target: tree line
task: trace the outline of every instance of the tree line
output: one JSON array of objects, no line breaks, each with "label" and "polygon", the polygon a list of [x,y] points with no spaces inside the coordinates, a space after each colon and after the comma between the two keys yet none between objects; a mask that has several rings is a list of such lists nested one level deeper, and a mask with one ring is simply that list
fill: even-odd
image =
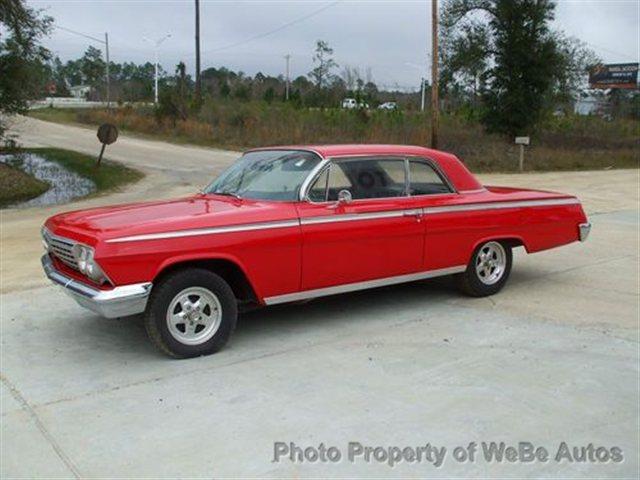
[{"label": "tree line", "polygon": [[[554,113],[571,111],[578,92],[585,84],[587,68],[601,60],[582,42],[565,36],[551,27],[556,5],[553,0],[445,0],[441,11],[440,90],[442,110],[468,116],[482,122],[488,131],[512,135],[529,134],[542,119]],[[7,114],[25,111],[28,100],[54,92],[62,96],[68,95],[70,86],[85,84],[91,87],[91,100],[105,99],[105,63],[100,49],[90,46],[81,58],[62,62],[40,44],[51,30],[53,20],[25,4],[23,0],[3,0],[0,4],[0,21],[8,33],[0,39],[0,111]],[[374,107],[383,101],[397,101],[403,109],[418,109],[420,101],[419,84],[415,92],[389,91],[379,88],[369,72],[347,65],[339,66],[334,57],[334,51],[326,41],[318,40],[312,53],[313,69],[290,80],[288,100],[293,106],[314,108],[337,107],[344,97],[353,97]],[[269,103],[285,101],[286,80],[282,75],[274,76],[260,72],[252,76],[223,67],[208,67],[201,72],[203,94],[208,102],[228,99],[242,102],[257,101]],[[110,62],[111,98],[121,102],[150,102],[153,98],[154,65],[150,62],[139,64]],[[160,102],[157,114],[183,118],[203,107],[194,96],[194,82],[181,61],[172,73],[160,69]]]},{"label": "tree line", "polygon": [[[416,96],[399,91],[387,91],[381,92],[368,71],[363,76],[357,67],[345,66],[340,69],[333,57],[333,50],[325,41],[317,40],[313,54],[314,68],[306,75],[300,75],[290,80],[288,100],[297,106],[314,107],[337,106],[344,97],[350,96],[373,106],[383,101],[399,99],[409,106],[409,100]],[[236,99],[242,101],[252,101],[261,100],[269,103],[286,100],[286,80],[283,75],[274,76],[258,72],[253,77],[241,71],[233,71],[223,66],[206,68],[200,72],[204,96],[214,99]],[[90,100],[104,100],[106,87],[105,62],[100,49],[90,46],[81,58],[63,63],[57,57],[43,64],[39,82],[43,93],[54,91],[56,96],[66,96],[70,94],[69,87],[83,84],[91,87]],[[148,61],[142,64],[109,62],[111,97],[122,102],[143,102],[153,100],[154,76],[154,65]],[[186,66],[181,61],[171,74],[159,67],[159,85],[160,95],[165,101],[175,93],[185,98],[185,103],[193,102],[194,81],[191,75],[186,74]]]}]

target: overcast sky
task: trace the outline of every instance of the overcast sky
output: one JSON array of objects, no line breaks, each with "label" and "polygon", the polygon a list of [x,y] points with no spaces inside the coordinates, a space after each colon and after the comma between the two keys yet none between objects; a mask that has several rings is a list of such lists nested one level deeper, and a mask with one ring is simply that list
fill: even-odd
[{"label": "overcast sky", "polygon": [[[334,48],[337,64],[358,67],[364,76],[368,68],[375,82],[386,86],[417,87],[430,45],[430,1],[288,1],[234,2],[201,0],[201,34],[202,68],[224,66],[253,75],[259,71],[276,76],[284,72],[284,54],[291,54],[291,77],[308,73],[312,66],[312,50],[317,39],[324,39]],[[153,46],[143,38],[155,40],[171,33],[160,47],[160,62],[167,71],[173,72],[178,61],[183,60],[191,72],[194,67],[194,1],[110,0],[27,0],[30,5],[43,9],[54,18],[57,25],[99,38],[109,32],[111,60],[116,62],[153,60]],[[558,0],[556,11],[555,27],[588,43],[605,62],[638,62],[640,35],[640,2],[636,0]],[[81,56],[91,41],[61,29],[56,29],[44,43],[64,61]]]}]

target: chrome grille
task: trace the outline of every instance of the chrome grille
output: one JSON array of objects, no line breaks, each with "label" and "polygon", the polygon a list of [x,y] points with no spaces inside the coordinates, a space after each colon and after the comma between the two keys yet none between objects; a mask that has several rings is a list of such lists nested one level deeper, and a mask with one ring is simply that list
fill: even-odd
[{"label": "chrome grille", "polygon": [[63,237],[55,236],[46,230],[43,230],[43,237],[49,246],[49,252],[65,264],[74,269],[78,270],[77,263],[73,253],[73,248],[76,243],[72,240]]}]

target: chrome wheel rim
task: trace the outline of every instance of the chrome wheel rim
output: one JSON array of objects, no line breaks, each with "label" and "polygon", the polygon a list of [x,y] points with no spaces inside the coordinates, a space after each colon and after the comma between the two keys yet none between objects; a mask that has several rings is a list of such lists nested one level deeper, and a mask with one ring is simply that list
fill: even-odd
[{"label": "chrome wheel rim", "polygon": [[200,287],[190,287],[178,293],[172,300],[169,305],[166,316],[166,320],[169,332],[180,343],[188,345],[198,345],[204,343],[213,337],[219,328],[221,323],[222,308],[218,297],[208,289]]},{"label": "chrome wheel rim", "polygon": [[492,285],[498,282],[504,275],[506,264],[506,253],[504,248],[499,242],[488,242],[481,247],[476,255],[475,266],[477,276],[482,283],[486,285]]}]

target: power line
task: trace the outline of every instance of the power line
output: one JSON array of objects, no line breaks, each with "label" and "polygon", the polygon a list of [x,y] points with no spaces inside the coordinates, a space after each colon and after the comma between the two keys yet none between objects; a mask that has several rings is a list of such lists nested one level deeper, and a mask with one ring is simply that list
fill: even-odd
[{"label": "power line", "polygon": [[107,108],[110,108],[110,71],[109,44],[108,33],[105,32],[105,36],[104,40],[64,27],[57,25],[53,25],[57,28],[64,31],[80,36],[105,45],[106,58],[105,63],[106,89],[106,98]]},{"label": "power line", "polygon": [[584,42],[593,47],[605,52],[616,55],[628,58],[636,61],[639,59],[636,57],[634,57],[630,55],[615,51],[606,48],[590,42],[582,40],[584,41]]},{"label": "power line", "polygon": [[95,37],[64,27],[58,25],[54,25],[55,28],[77,35],[81,36],[86,38],[100,43],[105,44],[105,40],[99,39]]},{"label": "power line", "polygon": [[342,0],[336,0],[328,4],[303,16],[299,17],[276,28],[272,30],[258,34],[243,40],[207,51],[203,51],[202,53],[212,53],[236,47],[268,36],[283,30],[293,25],[308,19],[339,3]]}]

